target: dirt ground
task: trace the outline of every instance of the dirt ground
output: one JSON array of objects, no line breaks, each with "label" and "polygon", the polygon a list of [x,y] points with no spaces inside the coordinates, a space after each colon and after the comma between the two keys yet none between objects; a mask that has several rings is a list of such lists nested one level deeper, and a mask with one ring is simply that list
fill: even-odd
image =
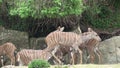
[{"label": "dirt ground", "polygon": [[[79,65],[81,64],[77,65],[51,65],[50,68],[120,68],[120,63],[118,64],[105,64],[101,65],[95,64],[83,64]],[[4,68],[29,68],[26,66],[12,66],[10,67],[1,67]]]}]

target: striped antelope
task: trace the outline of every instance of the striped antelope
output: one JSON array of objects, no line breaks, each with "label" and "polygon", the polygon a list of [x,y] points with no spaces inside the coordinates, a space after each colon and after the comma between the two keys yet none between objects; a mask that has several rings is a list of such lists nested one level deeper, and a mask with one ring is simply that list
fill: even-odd
[{"label": "striped antelope", "polygon": [[20,51],[19,51],[16,56],[17,60],[18,63],[19,61],[19,65],[28,65],[32,60],[37,59],[42,59],[47,61],[52,57],[51,53],[44,50],[38,50],[28,49],[24,49]]},{"label": "striped antelope", "polygon": [[[81,44],[81,46],[78,47],[83,50],[84,49],[87,48],[87,50],[89,54],[89,57],[90,57],[90,61],[92,63],[94,62],[95,54],[98,56],[99,62],[100,63],[101,60],[101,52],[98,50],[98,44],[100,43],[101,40],[101,38],[98,36],[98,34],[90,28],[88,28],[88,32],[85,32],[81,34],[82,36],[83,43]],[[74,55],[74,51],[73,53],[72,56],[77,57]],[[94,53],[96,53],[94,54]]]},{"label": "striped antelope", "polygon": [[[87,48],[87,51],[88,51],[90,58],[90,61],[91,63],[94,63],[95,54],[98,56],[98,59],[99,59],[99,63],[101,63],[101,52],[98,50],[98,44],[100,43],[101,39],[97,33],[90,28],[88,28],[88,32],[86,32],[82,34],[83,41],[84,42],[83,45],[80,46],[80,48],[86,47],[85,48]],[[93,37],[93,38],[90,38],[90,37]],[[88,37],[89,39],[87,39]],[[87,40],[86,40],[87,39]],[[95,54],[94,53],[95,53]]]},{"label": "striped antelope", "polygon": [[[17,49],[13,43],[9,42],[6,43],[0,46],[0,56],[5,55],[11,60],[11,65],[14,64],[15,64],[15,60],[14,53],[16,49]],[[3,65],[3,61],[2,59],[2,63]]]},{"label": "striped antelope", "polygon": [[[42,59],[47,61],[53,57],[51,53],[52,52],[49,52],[45,50],[38,50],[28,49],[24,49],[20,51],[19,51],[16,56],[16,63],[19,63],[16,65],[28,65],[32,60],[37,59]],[[61,53],[61,54],[57,54],[57,53],[55,54],[60,56],[58,57],[62,57],[64,55],[60,55],[62,54],[61,52],[57,50],[57,51],[54,49],[53,52],[57,52]],[[53,61],[55,61],[54,63],[56,64],[56,60],[54,58]]]},{"label": "striped antelope", "polygon": [[[81,37],[83,42],[79,47],[82,50],[84,49],[87,48],[87,50],[89,54],[89,57],[90,57],[90,61],[92,63],[94,62],[95,54],[98,56],[99,62],[100,63],[101,60],[101,52],[98,50],[98,45],[100,43],[101,39],[96,32],[91,29],[91,28],[88,28],[88,32],[85,32],[81,34],[82,37]],[[71,55],[74,59],[76,59],[76,55],[75,55],[75,52],[71,52]],[[74,64],[74,61],[71,60],[72,62],[71,63]],[[94,53],[96,53],[94,54]],[[75,58],[74,57],[75,57]]]},{"label": "striped antelope", "polygon": [[47,43],[47,48],[45,50],[52,52],[53,57],[57,59],[56,60],[60,63],[62,63],[54,54],[52,51],[54,49],[58,49],[60,45],[61,46],[64,46],[62,47],[67,46],[72,47],[76,50],[79,51],[80,57],[80,63],[82,63],[82,52],[79,48],[78,46],[81,44],[82,44],[81,35],[75,34],[77,33],[69,32],[64,32],[59,31],[55,32],[51,32],[50,35],[49,33],[45,39],[46,45]]}]

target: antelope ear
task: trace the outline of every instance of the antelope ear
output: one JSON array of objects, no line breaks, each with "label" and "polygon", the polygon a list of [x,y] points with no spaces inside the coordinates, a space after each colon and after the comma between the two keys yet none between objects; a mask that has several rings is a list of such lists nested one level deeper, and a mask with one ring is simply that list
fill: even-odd
[{"label": "antelope ear", "polygon": [[64,30],[64,27],[62,27],[58,26],[57,30],[62,31]]},{"label": "antelope ear", "polygon": [[61,27],[59,26],[58,25],[57,30],[59,30],[60,32]]},{"label": "antelope ear", "polygon": [[88,32],[92,32],[93,31],[92,28],[88,28]]},{"label": "antelope ear", "polygon": [[60,29],[62,27],[58,26],[57,29]]},{"label": "antelope ear", "polygon": [[61,26],[60,31],[63,31],[64,29],[64,27],[62,27]]}]

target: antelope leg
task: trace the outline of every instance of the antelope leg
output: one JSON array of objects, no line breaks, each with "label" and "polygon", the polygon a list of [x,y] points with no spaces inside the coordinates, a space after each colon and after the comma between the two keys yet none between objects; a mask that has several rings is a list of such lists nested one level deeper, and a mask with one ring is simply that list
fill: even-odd
[{"label": "antelope leg", "polygon": [[101,53],[98,49],[97,47],[95,50],[95,53],[98,57],[98,63],[100,64],[102,62],[101,58],[102,54]]},{"label": "antelope leg", "polygon": [[82,64],[82,52],[79,48],[79,47],[75,45],[75,47],[74,45],[76,52],[78,49],[80,56],[80,64]]},{"label": "antelope leg", "polygon": [[4,57],[5,56],[1,56],[1,62],[3,67],[4,65],[4,59],[3,61]]},{"label": "antelope leg", "polygon": [[71,52],[71,57],[72,59],[71,62],[73,66],[75,64],[74,57],[74,52]]},{"label": "antelope leg", "polygon": [[61,64],[63,63],[59,60],[61,59],[57,59],[59,58],[55,56],[55,54],[57,51],[59,47],[60,46],[56,46],[55,48],[51,53],[52,56]]}]

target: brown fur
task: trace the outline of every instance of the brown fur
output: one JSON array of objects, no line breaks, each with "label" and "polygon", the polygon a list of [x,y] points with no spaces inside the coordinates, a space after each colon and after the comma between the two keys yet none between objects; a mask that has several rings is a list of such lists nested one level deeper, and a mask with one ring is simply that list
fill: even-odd
[{"label": "brown fur", "polygon": [[47,52],[44,50],[38,50],[28,49],[24,49],[18,52],[16,58],[17,56],[17,62],[19,62],[19,65],[28,65],[28,62],[29,64],[32,60],[37,59],[42,59],[47,61],[53,56],[49,53],[51,52]]},{"label": "brown fur", "polygon": [[9,42],[6,43],[0,46],[0,55],[5,55],[11,60],[11,64],[15,64],[15,61],[14,52],[16,49],[15,45],[13,43]]}]

